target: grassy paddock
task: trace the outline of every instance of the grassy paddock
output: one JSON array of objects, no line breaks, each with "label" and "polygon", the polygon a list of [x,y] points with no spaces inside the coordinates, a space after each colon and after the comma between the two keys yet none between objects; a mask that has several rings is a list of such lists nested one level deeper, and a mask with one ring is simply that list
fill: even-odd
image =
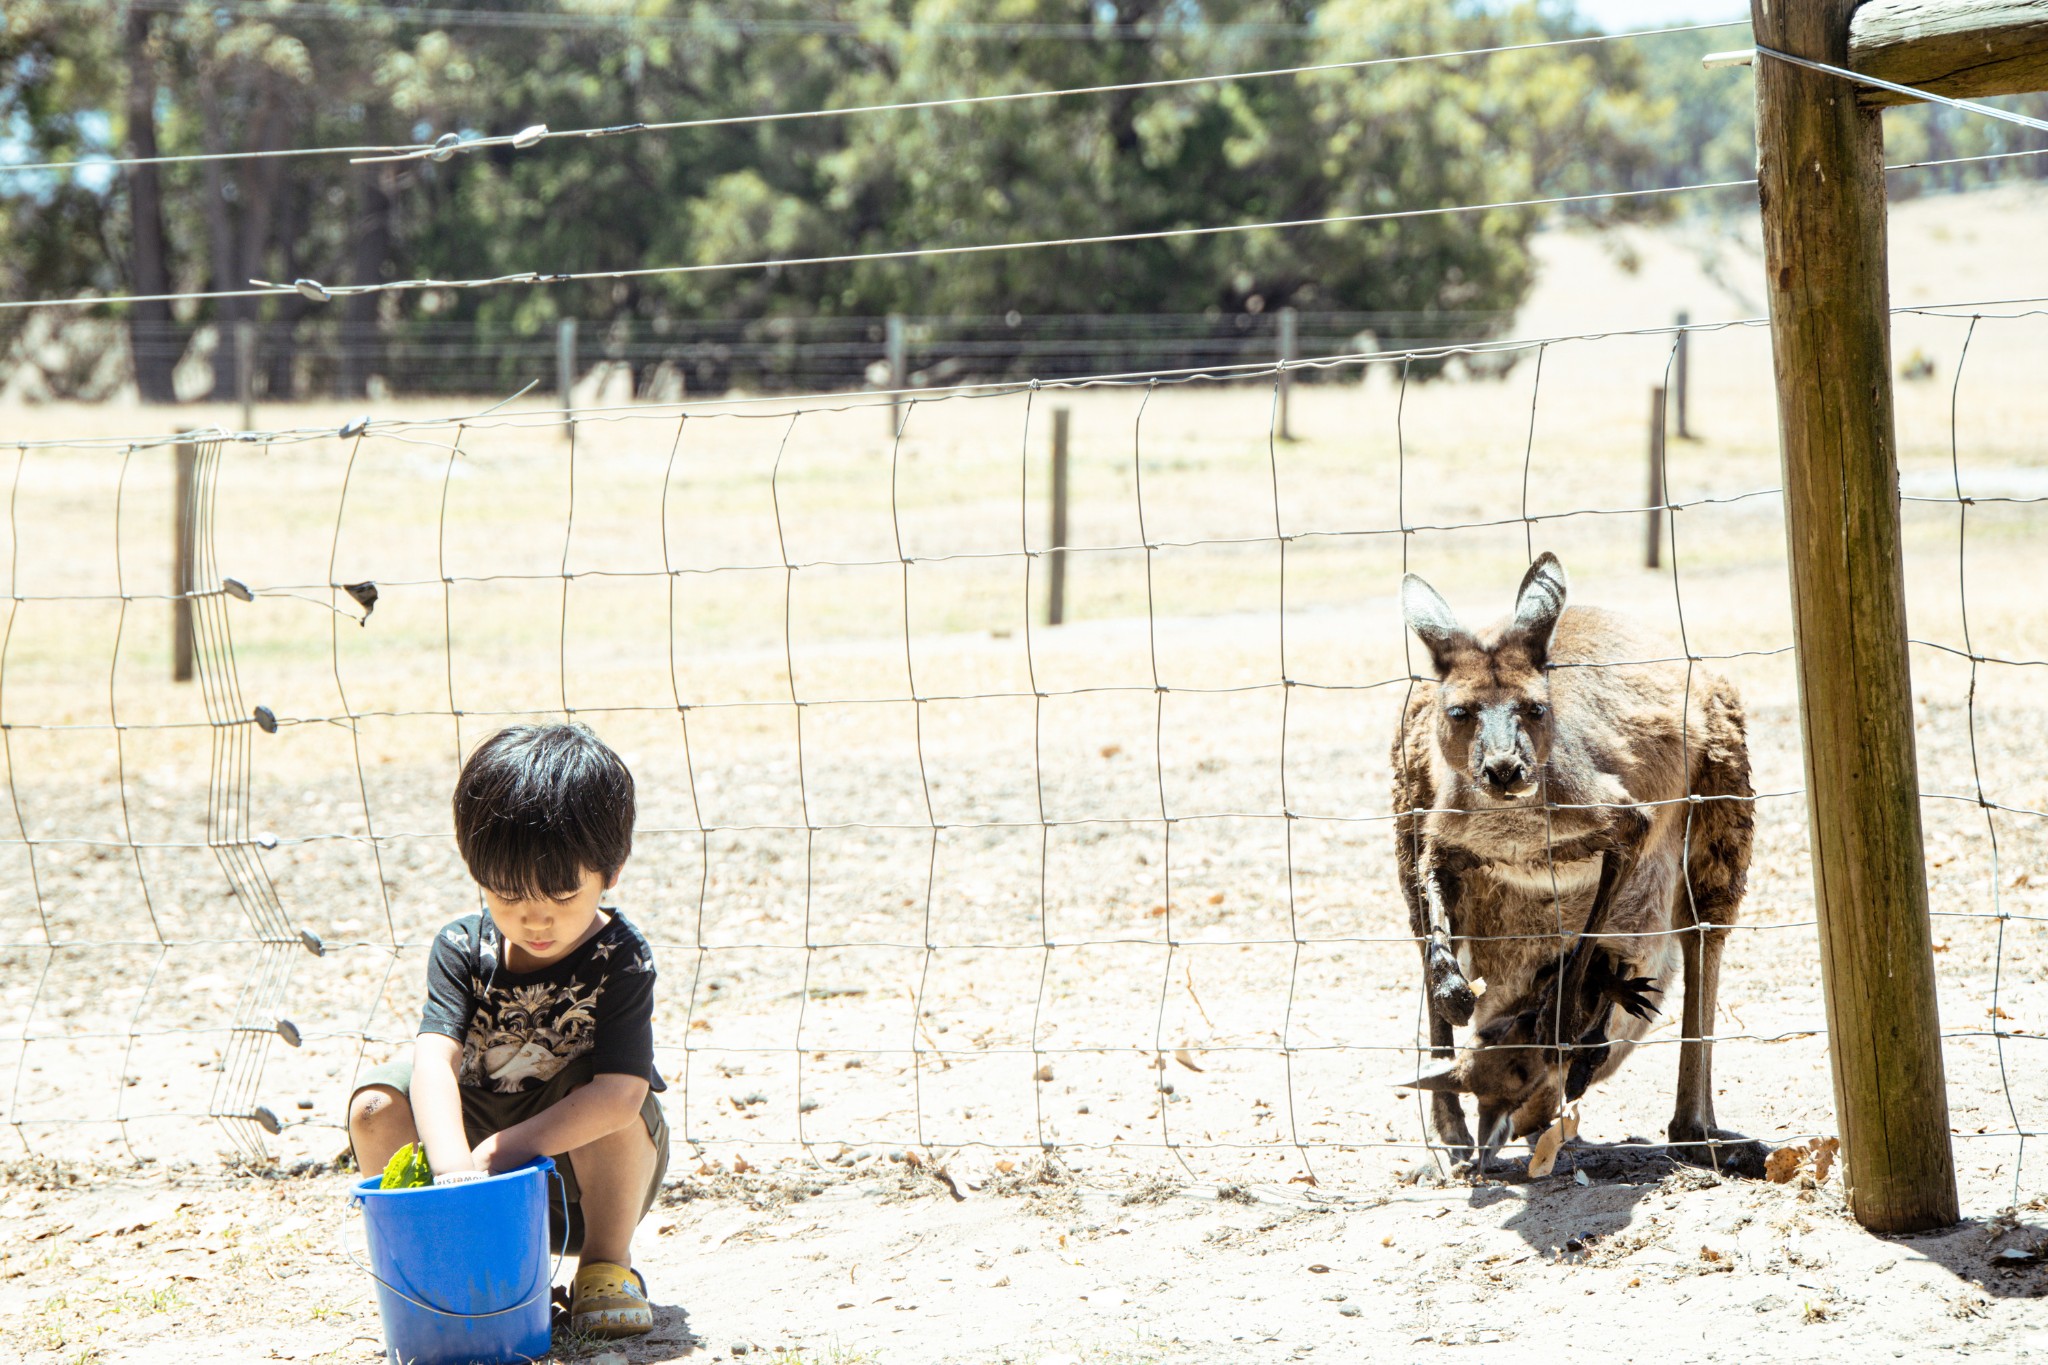
[{"label": "grassy paddock", "polygon": [[[1691,441],[1669,445],[1671,529],[1661,570],[1644,569],[1647,389],[1664,375],[1668,338],[1557,343],[1498,379],[1400,385],[1397,366],[1295,390],[1295,443],[1272,441],[1270,386],[1198,384],[920,399],[895,443],[877,407],[731,403],[602,414],[569,439],[541,409],[369,436],[226,446],[216,518],[216,562],[257,596],[227,604],[243,703],[274,708],[279,733],[252,735],[250,822],[280,840],[262,859],[291,918],[327,939],[325,958],[294,957],[284,1006],[306,1046],[271,1046],[258,1096],[290,1121],[283,1155],[331,1157],[350,1077],[411,1033],[425,937],[469,904],[445,806],[459,754],[505,721],[574,711],[622,749],[640,779],[642,836],[620,900],[662,947],[661,1056],[679,1134],[768,1159],[816,1146],[929,1143],[996,1157],[1046,1142],[1180,1157],[1204,1176],[1297,1169],[1369,1175],[1413,1158],[1419,1110],[1386,1087],[1415,1057],[1414,967],[1388,849],[1386,747],[1412,660],[1394,601],[1403,567],[1424,573],[1476,622],[1502,612],[1531,547],[1561,553],[1580,599],[1636,611],[1737,679],[1749,704],[1760,791],[1801,783],[1789,638],[1766,333],[1741,328],[1694,338]],[[6,414],[9,439],[82,444],[17,450],[6,537],[13,595],[0,709],[17,827],[0,817],[0,1059],[15,1140],[38,1153],[194,1156],[219,1142],[204,1115],[238,994],[260,959],[203,841],[212,740],[197,687],[169,683],[170,455],[85,442],[162,427],[152,410],[43,409]],[[1769,1137],[1831,1129],[1800,798],[1768,798],[1749,904],[1728,973],[1723,1118]],[[2048,655],[2035,588],[2048,564],[2040,503],[1977,502],[1960,559],[1957,503],[1908,501],[1905,513],[1914,635],[1961,647],[1961,564],[1976,650],[2017,660]],[[1916,647],[1926,788],[2048,809],[2036,752],[2045,720],[2024,668],[1979,668],[1973,769],[1965,659]],[[2048,319],[1981,322],[1953,406],[1963,492],[1980,498],[2048,495],[2038,386]],[[2039,821],[1938,799],[1926,806],[1938,911],[2038,913]],[[1997,958],[2008,1057],[2038,1046],[2040,938],[2032,921],[1940,920],[1947,1025],[1982,1032]],[[1901,469],[1909,496],[1952,496],[1950,360],[1940,383],[1900,385]],[[1067,625],[1044,627],[1050,407],[1074,410]],[[1672,1027],[1592,1102],[1603,1137],[1661,1132]],[[1960,1129],[2012,1127],[1992,1038],[1951,1042]],[[1957,355],[1967,321],[1904,317],[1897,349]],[[2022,1125],[2043,1115],[2037,1067],[2008,1068]],[[1151,1058],[1179,1047],[1203,1059],[1162,1097]],[[320,407],[263,412],[276,425],[337,428],[352,413]],[[1964,1157],[1988,1199],[2008,1150]],[[368,623],[336,584],[380,584]],[[456,409],[412,405],[376,414],[426,420]]]}]

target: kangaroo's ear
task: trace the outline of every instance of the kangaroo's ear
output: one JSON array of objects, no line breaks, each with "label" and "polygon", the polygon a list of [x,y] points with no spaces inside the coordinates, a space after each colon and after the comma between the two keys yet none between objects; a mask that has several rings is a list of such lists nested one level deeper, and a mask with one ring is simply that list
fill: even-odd
[{"label": "kangaroo's ear", "polygon": [[1455,1060],[1446,1060],[1431,1068],[1423,1071],[1411,1080],[1400,1081],[1396,1085],[1397,1089],[1453,1093],[1469,1093],[1469,1084],[1463,1077]]},{"label": "kangaroo's ear", "polygon": [[1538,1011],[1524,1010],[1515,1014],[1503,1014],[1490,1021],[1476,1032],[1481,1047],[1499,1047],[1515,1043],[1526,1043],[1537,1036],[1536,1029],[1540,1021]]},{"label": "kangaroo's ear", "polygon": [[1411,573],[1403,577],[1401,600],[1405,621],[1430,652],[1433,665],[1439,677],[1447,676],[1453,656],[1465,649],[1476,648],[1476,641],[1457,621],[1447,602],[1423,578]]},{"label": "kangaroo's ear", "polygon": [[1534,659],[1539,665],[1547,660],[1554,630],[1565,607],[1568,595],[1568,581],[1564,569],[1554,554],[1546,552],[1531,565],[1518,589],[1511,630],[1526,643]]}]

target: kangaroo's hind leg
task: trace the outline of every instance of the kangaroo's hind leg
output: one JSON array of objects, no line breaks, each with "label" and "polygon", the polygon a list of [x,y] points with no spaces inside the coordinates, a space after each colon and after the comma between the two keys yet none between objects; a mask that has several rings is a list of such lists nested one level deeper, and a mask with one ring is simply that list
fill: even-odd
[{"label": "kangaroo's hind leg", "polygon": [[1729,928],[1737,921],[1753,842],[1754,810],[1742,711],[1731,687],[1718,682],[1710,693],[1692,741],[1701,747],[1694,768],[1693,793],[1703,799],[1687,808],[1685,875],[1676,889],[1673,922],[1682,953],[1684,992],[1676,1103],[1668,1135],[1677,1157],[1734,1174],[1762,1178],[1767,1149],[1759,1142],[1717,1126],[1713,1106],[1712,1045],[1720,968]]}]

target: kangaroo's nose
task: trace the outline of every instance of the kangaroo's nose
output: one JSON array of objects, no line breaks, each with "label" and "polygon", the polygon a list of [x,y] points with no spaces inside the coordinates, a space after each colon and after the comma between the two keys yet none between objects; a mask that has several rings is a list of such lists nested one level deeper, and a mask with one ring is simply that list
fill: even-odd
[{"label": "kangaroo's nose", "polygon": [[1519,784],[1525,776],[1525,767],[1517,758],[1487,760],[1484,769],[1487,779],[1496,786],[1505,789]]}]

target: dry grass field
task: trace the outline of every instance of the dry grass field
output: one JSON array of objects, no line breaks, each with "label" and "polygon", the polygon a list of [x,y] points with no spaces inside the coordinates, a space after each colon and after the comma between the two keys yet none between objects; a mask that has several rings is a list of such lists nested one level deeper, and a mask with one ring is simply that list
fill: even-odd
[{"label": "dry grass field", "polygon": [[[262,1158],[221,1153],[255,1126],[208,1120],[234,1023],[269,1028],[242,993],[265,959],[206,839],[216,738],[199,685],[170,683],[170,455],[121,444],[162,413],[78,408],[0,412],[12,602],[0,677],[10,811],[0,807],[0,1071],[12,1164],[0,1195],[0,1340],[33,1359],[366,1359],[380,1350],[368,1283],[339,1256],[341,1113],[354,1075],[408,1044],[427,938],[474,902],[450,839],[446,797],[461,752],[504,722],[573,711],[623,752],[639,779],[641,834],[617,902],[659,945],[657,1040],[679,1160],[640,1248],[663,1320],[629,1358],[969,1361],[1521,1358],[1558,1343],[1589,1359],[1786,1358],[1886,1346],[2020,1356],[2048,1345],[2041,1262],[2044,1122],[2048,880],[2040,668],[1963,658],[2015,660],[2047,660],[2047,319],[2016,305],[1898,319],[1893,350],[1933,368],[1897,389],[1922,776],[1952,1110],[1968,1225],[1944,1237],[1882,1241],[1857,1233],[1828,1181],[1752,1186],[1615,1158],[1604,1144],[1659,1137],[1669,1112],[1675,1023],[1584,1104],[1586,1147],[1548,1179],[1444,1183],[1428,1162],[1420,1106],[1393,1084],[1416,1065],[1417,977],[1392,863],[1386,750],[1413,662],[1394,599],[1403,567],[1424,573],[1473,621],[1502,613],[1531,548],[1560,553],[1579,599],[1634,611],[1738,682],[1748,706],[1760,804],[1756,865],[1724,980],[1716,1075],[1722,1121],[1776,1143],[1833,1133],[1805,834],[1767,332],[1740,326],[1693,336],[1689,440],[1671,442],[1663,566],[1644,568],[1648,390],[1666,374],[1670,336],[1558,341],[1496,378],[1401,384],[1398,365],[1354,366],[1293,390],[1295,442],[1274,441],[1271,384],[1179,383],[920,398],[895,442],[875,405],[736,402],[592,414],[573,439],[531,403],[458,424],[449,405],[379,410],[405,427],[224,446],[213,537],[216,570],[254,593],[225,603],[240,698],[279,720],[248,738],[246,814],[283,913],[326,951],[289,950],[279,1009],[301,1042],[269,1041],[246,1089],[285,1122]],[[1752,315],[1754,255],[1740,234],[1681,229],[1553,238],[1523,335]],[[2048,198],[2005,190],[1899,209],[1897,303],[2048,296],[2048,269],[2019,255]],[[1051,409],[1070,408],[1074,450],[1066,623],[1045,626]],[[355,412],[313,406],[258,414],[267,424],[333,432]],[[368,620],[338,584],[379,585]]]}]

